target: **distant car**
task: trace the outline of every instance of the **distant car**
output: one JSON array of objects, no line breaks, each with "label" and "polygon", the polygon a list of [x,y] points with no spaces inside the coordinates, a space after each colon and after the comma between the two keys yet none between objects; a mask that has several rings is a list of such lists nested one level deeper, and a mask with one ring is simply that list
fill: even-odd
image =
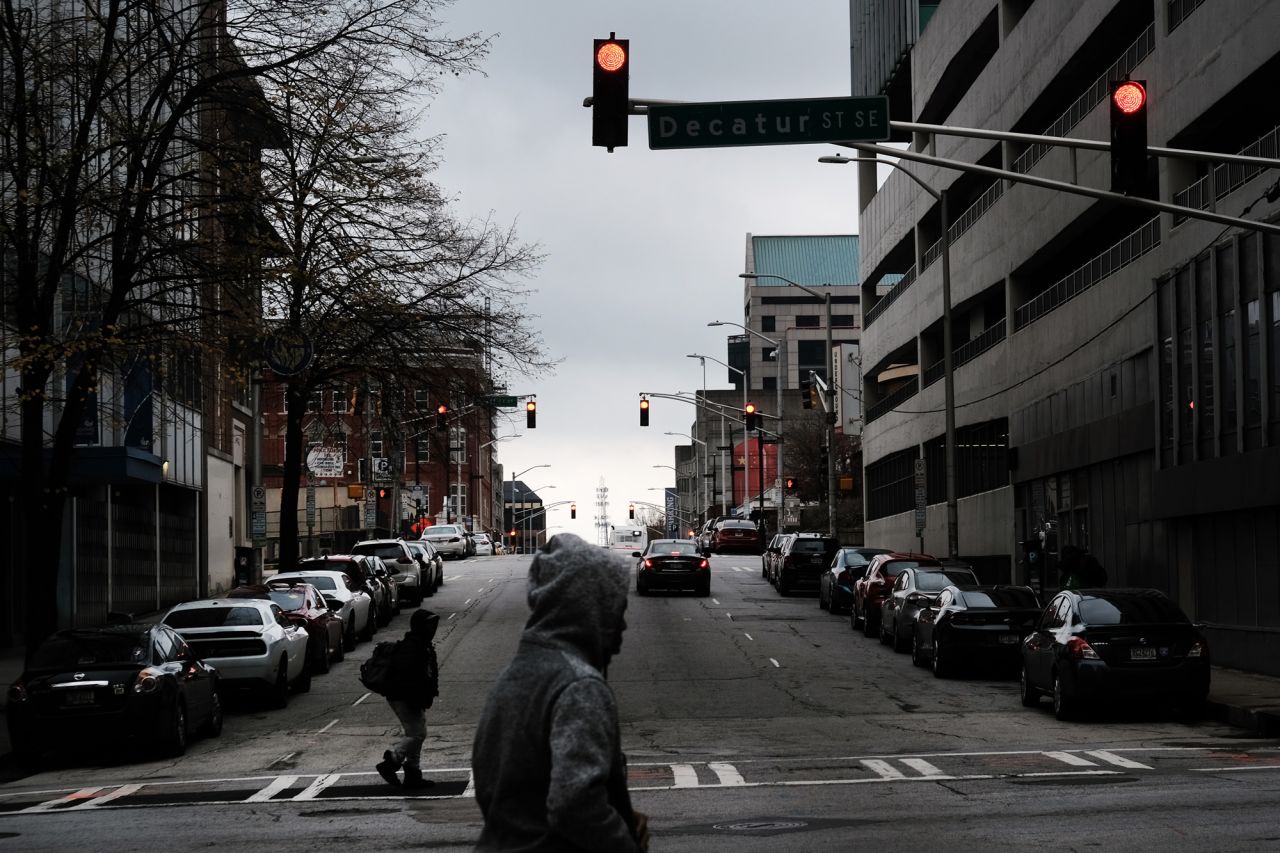
[{"label": "distant car", "polygon": [[755,523],[746,519],[724,519],[716,523],[712,531],[709,550],[714,554],[720,554],[736,552],[760,555],[764,548],[760,532]]},{"label": "distant car", "polygon": [[190,734],[198,729],[213,737],[222,733],[223,717],[217,668],[198,658],[181,637],[166,625],[130,625],[62,630],[49,637],[29,655],[26,668],[9,689],[6,713],[10,743],[18,763],[33,770],[48,747],[88,740],[105,743],[128,738],[172,756],[184,754]]},{"label": "distant car", "polygon": [[919,611],[915,620],[912,643],[912,662],[919,666],[932,665],[935,676],[946,677],[962,664],[984,664],[1016,668],[1020,661],[1020,643],[1033,628],[1040,612],[1039,600],[1031,588],[1023,586],[991,585],[987,586],[951,586],[941,592],[935,602]]},{"label": "distant car", "polygon": [[433,596],[440,586],[444,585],[443,566],[443,558],[429,542],[421,540],[408,540],[406,543],[419,563],[422,581],[422,593],[426,596]]},{"label": "distant car", "polygon": [[488,534],[483,532],[477,532],[472,537],[475,547],[475,554],[478,556],[490,556],[494,555],[494,545]]},{"label": "distant car", "polygon": [[785,595],[797,589],[819,589],[820,578],[832,561],[840,545],[838,540],[822,533],[802,532],[790,535],[783,543],[781,553],[775,557],[774,584],[780,594]]},{"label": "distant car", "polygon": [[[346,574],[355,587],[367,593],[369,600],[369,609],[373,616],[361,639],[371,639],[378,629],[389,621],[388,610],[391,591],[383,581],[373,561],[379,559],[370,555],[352,554],[342,554],[299,560],[298,571],[312,572],[317,570],[338,571]],[[329,593],[321,587],[324,596],[329,597]]]},{"label": "distant car", "polygon": [[701,552],[696,541],[691,539],[657,539],[649,542],[645,550],[633,552],[632,556],[636,558],[636,583],[637,593],[643,596],[654,590],[691,589],[704,597],[710,594],[710,572],[709,561]]},{"label": "distant car", "polygon": [[273,579],[272,583],[238,587],[226,593],[227,598],[250,598],[273,601],[283,610],[287,618],[306,628],[310,639],[308,652],[312,673],[328,673],[332,663],[343,660],[345,653],[343,649],[343,634],[344,626],[341,616],[329,609],[319,591],[313,585],[303,582],[278,581]]},{"label": "distant car", "polygon": [[978,585],[978,579],[971,569],[956,567],[936,567],[919,566],[905,568],[897,577],[889,594],[882,602],[879,624],[880,642],[891,646],[895,652],[905,651],[911,642],[916,616],[920,610],[934,603],[942,591],[952,585]]},{"label": "distant car", "polygon": [[819,595],[819,607],[833,613],[852,612],[854,597],[854,586],[856,581],[864,577],[872,557],[881,554],[892,553],[886,549],[856,546],[858,547],[843,547],[836,552],[825,572],[820,576]]},{"label": "distant car", "polygon": [[353,556],[332,556],[299,561],[299,572],[277,574],[270,580],[282,582],[299,581],[309,583],[319,590],[327,606],[342,618],[344,626],[344,651],[354,651],[358,639],[371,639],[376,629],[375,611],[371,595],[346,571],[357,558]]},{"label": "distant car", "polygon": [[430,583],[423,578],[422,565],[405,540],[399,539],[376,539],[360,541],[354,544],[351,550],[353,554],[379,557],[394,576],[398,599],[416,607],[421,605],[423,598],[428,593],[424,590]]},{"label": "distant car", "polygon": [[464,559],[468,554],[467,536],[464,529],[461,525],[449,524],[428,526],[422,533],[420,538],[431,543],[434,548],[446,559]]},{"label": "distant car", "polygon": [[875,555],[863,578],[855,582],[855,600],[850,616],[851,627],[856,630],[860,627],[866,637],[874,637],[879,626],[881,604],[889,594],[900,573],[907,568],[918,567],[929,567],[942,568],[942,563],[928,555],[899,552]]},{"label": "distant car", "polygon": [[1024,707],[1036,706],[1044,693],[1052,698],[1055,717],[1070,720],[1085,702],[1127,703],[1158,700],[1175,703],[1190,717],[1200,713],[1210,687],[1210,659],[1207,641],[1180,608],[1164,594],[1154,589],[1084,589],[1062,591],[1047,604],[1034,629],[1021,644],[1020,698]]},{"label": "distant car", "polygon": [[311,689],[311,675],[307,655],[309,637],[306,628],[290,621],[279,606],[272,602],[249,599],[223,599],[219,598],[187,602],[176,605],[163,616],[162,623],[175,630],[198,657],[217,668],[224,686],[237,685],[264,691],[272,706],[280,709],[287,706],[291,687],[305,693]]}]

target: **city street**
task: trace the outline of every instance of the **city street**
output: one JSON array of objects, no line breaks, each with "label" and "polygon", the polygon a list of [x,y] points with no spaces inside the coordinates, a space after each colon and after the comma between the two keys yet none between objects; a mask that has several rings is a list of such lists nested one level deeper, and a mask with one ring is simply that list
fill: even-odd
[{"label": "city street", "polygon": [[[1259,850],[1280,841],[1274,806],[1280,791],[1280,745],[1216,723],[1185,724],[1170,713],[1098,714],[1076,723],[1057,723],[1047,709],[1020,708],[1015,681],[972,677],[943,681],[818,608],[815,596],[780,597],[761,577],[758,557],[716,556],[711,598],[680,594],[630,597],[623,651],[608,673],[619,699],[636,806],[651,816],[652,850],[981,849],[1170,849]],[[355,674],[373,646],[366,643],[280,712],[245,704],[230,713],[220,739],[196,739],[180,761],[135,761],[120,755],[52,755],[44,771],[0,786],[0,843],[14,850],[172,850],[471,849],[481,818],[468,790],[471,737],[489,687],[512,653],[526,614],[524,575],[529,557],[505,556],[446,563],[446,586],[424,604],[440,614],[441,695],[429,713],[423,772],[438,783],[427,796],[407,798],[383,784],[372,770],[395,726],[385,702],[362,689]],[[398,638],[408,626],[408,609],[374,639]]]}]

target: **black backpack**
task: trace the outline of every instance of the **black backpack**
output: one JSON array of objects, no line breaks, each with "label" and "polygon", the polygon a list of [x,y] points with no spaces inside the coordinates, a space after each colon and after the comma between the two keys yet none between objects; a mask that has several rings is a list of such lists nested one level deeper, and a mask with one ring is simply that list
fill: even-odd
[{"label": "black backpack", "polygon": [[394,682],[393,675],[393,660],[400,641],[386,641],[376,644],[369,658],[360,665],[359,681],[369,690],[380,695],[386,695],[392,688]]}]

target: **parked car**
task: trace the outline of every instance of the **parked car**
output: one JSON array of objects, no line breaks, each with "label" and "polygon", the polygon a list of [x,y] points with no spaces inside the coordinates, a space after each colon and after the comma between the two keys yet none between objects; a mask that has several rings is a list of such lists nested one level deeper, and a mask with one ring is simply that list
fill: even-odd
[{"label": "parked car", "polygon": [[310,641],[308,650],[311,672],[316,673],[330,672],[331,663],[341,661],[345,655],[343,648],[343,622],[340,616],[329,609],[319,591],[309,583],[272,580],[271,584],[240,586],[226,593],[226,598],[249,598],[272,601],[283,610],[287,618],[307,629]]},{"label": "parked car", "polygon": [[474,532],[463,527],[466,547],[466,556],[476,556],[477,552]]},{"label": "parked car", "polygon": [[861,628],[866,637],[874,637],[879,626],[881,604],[888,595],[901,572],[907,568],[926,566],[941,568],[942,564],[929,555],[897,552],[875,556],[862,579],[855,582],[854,606],[850,615],[851,628]]},{"label": "parked car", "polygon": [[376,630],[372,597],[347,571],[355,557],[331,556],[299,561],[299,572],[278,574],[270,580],[277,582],[307,582],[319,590],[327,606],[342,618],[344,626],[344,651],[354,651],[358,639],[370,640]]},{"label": "parked car", "polygon": [[835,554],[825,572],[820,576],[819,593],[819,607],[833,613],[852,612],[854,597],[854,584],[864,576],[873,556],[891,553],[888,549],[857,546],[840,548]]},{"label": "parked car", "polygon": [[776,558],[774,573],[774,584],[780,594],[785,595],[796,589],[819,589],[821,576],[832,561],[840,546],[838,540],[823,533],[811,532],[798,532],[788,537],[783,544],[781,551]]},{"label": "parked car", "polygon": [[773,583],[773,566],[785,540],[792,534],[778,533],[773,535],[761,555],[762,571],[762,576]]},{"label": "parked car", "polygon": [[[390,596],[390,591],[379,577],[373,564],[374,557],[354,554],[345,554],[306,559],[299,561],[299,571],[312,572],[317,570],[338,571],[347,574],[356,587],[369,595],[372,618],[369,625],[365,627],[361,639],[371,639],[378,629],[389,621],[384,615]],[[324,592],[325,587],[320,587],[324,595],[328,596],[329,592]]]},{"label": "parked car", "polygon": [[1020,643],[1033,628],[1040,611],[1038,598],[1029,586],[992,585],[988,586],[951,586],[941,592],[934,603],[920,610],[915,620],[912,641],[912,662],[919,666],[932,665],[935,676],[946,677],[961,664],[995,665],[1015,670],[1020,662]]},{"label": "parked car", "polygon": [[433,546],[428,542],[421,540],[408,540],[406,543],[420,565],[421,579],[421,589],[424,596],[432,596],[444,582],[443,567],[443,559]]},{"label": "parked car", "polygon": [[930,567],[909,567],[899,573],[889,594],[882,602],[879,624],[879,635],[881,643],[890,645],[895,652],[906,651],[910,645],[916,616],[921,609],[932,604],[946,587],[953,585],[978,585],[978,579],[971,569],[955,567],[934,568]]},{"label": "parked car", "polygon": [[467,539],[464,528],[460,525],[452,524],[428,526],[423,532],[420,538],[430,543],[446,559],[462,559],[466,557],[468,552]]},{"label": "parked car", "polygon": [[483,532],[477,532],[472,537],[475,547],[475,554],[478,556],[490,556],[494,555],[494,545],[488,534]]},{"label": "parked car", "polygon": [[177,604],[160,620],[179,634],[196,656],[217,668],[222,685],[247,687],[265,692],[272,706],[278,708],[287,706],[291,688],[303,693],[310,690],[312,673],[308,666],[307,651],[309,640],[306,628],[291,622],[275,602],[248,599],[208,599]]},{"label": "parked car", "polygon": [[746,519],[724,519],[715,523],[711,536],[710,545],[710,553],[719,554],[735,552],[760,555],[764,547],[759,529],[755,523]]},{"label": "parked car", "polygon": [[1171,701],[1189,715],[1197,715],[1202,708],[1210,687],[1210,659],[1207,641],[1180,608],[1164,594],[1154,589],[1086,589],[1062,591],[1047,604],[1034,629],[1021,644],[1020,696],[1023,706],[1037,706],[1043,693],[1051,696],[1055,715],[1060,719],[1072,718],[1083,703],[1091,702]]},{"label": "parked car", "polygon": [[20,765],[33,770],[48,747],[83,741],[109,743],[128,738],[172,756],[184,754],[190,734],[198,730],[216,738],[222,731],[223,717],[217,668],[202,659],[167,625],[130,625],[62,630],[49,637],[29,655],[26,668],[9,689],[6,712],[10,744]]},{"label": "parked car", "polygon": [[365,555],[366,562],[378,587],[380,601],[378,609],[379,625],[384,626],[390,623],[391,619],[401,612],[400,597],[397,583],[394,572],[382,558],[375,556]]},{"label": "parked car", "polygon": [[427,583],[423,578],[422,565],[406,541],[401,539],[376,539],[359,541],[352,546],[352,554],[379,557],[391,572],[396,585],[397,599],[415,607],[421,605]]},{"label": "parked car", "polygon": [[645,550],[633,552],[632,556],[637,559],[636,572],[636,586],[638,594],[643,596],[656,589],[692,589],[704,597],[710,594],[710,572],[709,561],[701,552],[696,541],[691,539],[657,539],[649,542]]}]

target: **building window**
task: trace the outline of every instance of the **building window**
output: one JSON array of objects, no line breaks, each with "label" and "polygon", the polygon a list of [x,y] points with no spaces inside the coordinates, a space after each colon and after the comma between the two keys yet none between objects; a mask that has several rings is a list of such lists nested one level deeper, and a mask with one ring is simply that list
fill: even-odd
[{"label": "building window", "polygon": [[311,393],[308,400],[306,409],[307,413],[320,413],[323,409],[323,390],[316,390]]},{"label": "building window", "polygon": [[349,392],[348,388],[339,386],[332,389],[332,412],[335,414],[345,414],[348,409],[349,401],[348,396]]},{"label": "building window", "polygon": [[463,517],[468,514],[467,495],[467,484],[452,482],[449,484],[450,508],[455,523],[460,523]]},{"label": "building window", "polygon": [[419,388],[414,390],[414,398],[415,408],[419,411],[427,411],[431,409],[429,389],[425,388]]},{"label": "building window", "polygon": [[1269,338],[1268,342],[1269,360],[1270,400],[1271,440],[1273,444],[1280,441],[1280,291],[1270,293]]},{"label": "building window", "polygon": [[467,432],[465,428],[460,426],[456,426],[450,429],[450,464],[463,464],[466,460],[466,448]]},{"label": "building window", "polygon": [[1237,441],[1236,368],[1237,354],[1236,315],[1235,306],[1237,297],[1233,246],[1229,244],[1216,250],[1217,278],[1217,297],[1219,335],[1221,358],[1219,374],[1220,390],[1218,396],[1221,421],[1221,455],[1230,455],[1238,451]]},{"label": "building window", "polygon": [[816,315],[799,315],[794,318],[796,328],[820,328],[820,317]]},{"label": "building window", "polygon": [[370,432],[370,444],[369,455],[373,458],[379,458],[383,456],[383,436],[381,430],[374,430]]},{"label": "building window", "polygon": [[884,517],[911,510],[914,506],[914,464],[917,454],[916,448],[909,448],[882,458],[866,467],[866,482],[868,494],[866,517],[870,520]]},{"label": "building window", "polygon": [[855,319],[853,314],[845,315],[841,314],[837,315],[832,314],[832,327],[853,327],[855,324]]},{"label": "building window", "polygon": [[776,329],[776,317],[773,315],[761,315],[760,319],[761,323],[761,327],[760,331],[765,333],[774,332]]},{"label": "building window", "polygon": [[762,382],[764,392],[765,391],[777,391],[777,378],[772,376],[767,377],[763,377]]}]

